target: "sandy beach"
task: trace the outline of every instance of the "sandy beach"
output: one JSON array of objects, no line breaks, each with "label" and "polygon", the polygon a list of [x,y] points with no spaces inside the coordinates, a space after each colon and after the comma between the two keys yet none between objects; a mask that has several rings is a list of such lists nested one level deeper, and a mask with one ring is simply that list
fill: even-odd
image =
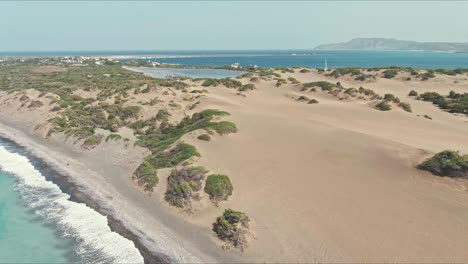
[{"label": "sandy beach", "polygon": [[[173,108],[172,123],[203,109],[219,109],[232,114],[222,119],[234,122],[240,131],[224,136],[214,135],[210,142],[198,140],[199,130],[184,135],[182,141],[194,145],[201,155],[194,164],[203,166],[214,172],[229,175],[234,187],[234,194],[215,207],[205,195],[196,204],[195,213],[188,215],[170,206],[163,200],[169,169],[161,169],[160,182],[151,194],[142,191],[130,177],[149,151],[134,145],[135,140],[131,130],[121,130],[130,140],[127,145],[120,142],[103,142],[92,150],[83,150],[73,141],[57,133],[48,138],[44,137],[46,129],[37,127],[53,115],[50,104],[35,91],[26,92],[32,98],[44,101],[44,106],[33,111],[19,107],[18,95],[4,93],[0,98],[0,136],[14,141],[48,164],[75,185],[89,200],[97,203],[100,211],[121,224],[134,240],[151,255],[173,262],[292,262],[299,263],[322,262],[336,263],[349,262],[413,262],[436,263],[444,262],[463,263],[468,261],[468,234],[468,180],[434,176],[416,168],[417,164],[436,153],[446,149],[456,150],[468,154],[468,116],[447,113],[428,102],[414,100],[406,95],[411,89],[420,92],[431,91],[447,94],[449,90],[468,92],[467,75],[449,76],[438,75],[429,81],[405,81],[405,75],[390,80],[382,78],[362,83],[346,76],[336,79],[314,71],[303,74],[296,68],[293,73],[276,71],[285,79],[291,77],[302,83],[317,81],[339,82],[345,87],[365,87],[379,94],[391,93],[412,105],[412,114],[396,107],[386,112],[375,110],[370,99],[341,99],[326,92],[301,91],[301,84],[288,83],[277,87],[275,80],[261,80],[253,82],[246,78],[239,80],[244,84],[253,83],[257,89],[241,93],[223,86],[201,87],[201,81],[184,80],[192,90],[207,90],[193,109],[188,95],[176,90],[165,96],[166,88],[156,89],[147,94],[132,95],[126,105],[157,96],[161,101],[159,105],[180,104]],[[244,211],[252,218],[253,237],[245,251],[223,250],[211,230],[213,221],[227,208]],[[144,118],[154,115],[161,107],[145,105],[141,114]],[[318,100],[319,104],[306,104],[296,100],[301,95]],[[94,97],[93,93],[81,91],[80,95]]]},{"label": "sandy beach", "polygon": [[[112,170],[113,165],[107,164],[109,171],[101,161],[97,161],[93,164],[110,173],[99,174],[89,168],[90,163],[81,163],[74,152],[59,144],[55,144],[36,136],[24,133],[19,129],[15,128],[15,122],[3,116],[0,128],[0,137],[11,140],[48,165],[50,169],[57,173],[76,189],[72,194],[80,196],[79,201],[85,203],[102,214],[108,216],[111,227],[125,237],[134,241],[144,257],[147,263],[172,262],[194,263],[203,262],[213,262],[218,250],[210,243],[209,236],[203,236],[203,232],[198,227],[187,224],[165,210],[161,205],[158,213],[158,205],[138,190],[128,176],[127,172],[121,172],[121,178],[125,178],[128,189],[124,189],[116,174],[118,170]],[[204,245],[208,245],[203,252],[198,250],[199,245]],[[226,257],[226,261],[235,261],[235,257]],[[204,252],[209,252],[213,255],[208,255]]]}]

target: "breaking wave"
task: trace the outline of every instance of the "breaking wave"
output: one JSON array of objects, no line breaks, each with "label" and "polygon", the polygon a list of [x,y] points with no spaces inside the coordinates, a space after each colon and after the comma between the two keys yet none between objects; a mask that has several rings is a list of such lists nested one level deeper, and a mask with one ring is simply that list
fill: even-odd
[{"label": "breaking wave", "polygon": [[28,207],[48,223],[54,225],[62,238],[71,240],[75,242],[74,251],[75,256],[80,263],[143,263],[143,258],[133,242],[112,231],[109,226],[107,218],[82,203],[77,203],[70,200],[70,195],[62,192],[59,186],[48,180],[36,169],[28,158],[17,153],[10,152],[7,147],[0,145],[0,166],[2,171],[14,175],[17,179],[15,186],[15,190],[19,192]]}]

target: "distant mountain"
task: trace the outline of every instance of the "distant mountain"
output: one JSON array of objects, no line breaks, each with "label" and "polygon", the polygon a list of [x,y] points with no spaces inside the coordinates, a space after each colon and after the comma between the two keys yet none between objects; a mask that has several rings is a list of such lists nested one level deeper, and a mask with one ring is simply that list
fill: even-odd
[{"label": "distant mountain", "polygon": [[388,50],[395,51],[408,51],[412,50],[423,51],[433,51],[456,52],[468,52],[468,43],[433,42],[421,42],[401,40],[386,38],[356,38],[347,42],[331,44],[320,45],[314,48],[316,50],[371,50],[378,51]]}]

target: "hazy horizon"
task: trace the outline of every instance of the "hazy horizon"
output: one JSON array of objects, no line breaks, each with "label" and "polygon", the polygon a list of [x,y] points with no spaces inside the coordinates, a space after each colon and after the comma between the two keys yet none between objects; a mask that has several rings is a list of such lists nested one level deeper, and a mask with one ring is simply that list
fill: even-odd
[{"label": "hazy horizon", "polygon": [[220,2],[216,1],[136,2],[114,2],[110,1],[90,2],[65,1],[61,2],[42,1],[22,2],[0,2],[0,10],[4,13],[0,17],[0,34],[6,36],[0,43],[0,52],[103,51],[143,51],[264,50],[290,50],[311,49],[321,44],[345,42],[353,38],[374,37],[392,38],[422,42],[467,42],[468,40],[461,32],[466,32],[468,21],[468,2],[438,2],[424,1],[404,2],[314,1],[309,2],[291,1],[238,1]]}]

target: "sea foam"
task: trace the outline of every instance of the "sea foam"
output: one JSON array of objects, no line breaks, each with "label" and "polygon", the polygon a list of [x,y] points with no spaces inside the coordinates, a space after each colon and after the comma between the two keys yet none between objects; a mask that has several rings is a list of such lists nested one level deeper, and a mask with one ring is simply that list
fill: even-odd
[{"label": "sea foam", "polygon": [[33,166],[28,158],[19,154],[8,151],[4,146],[0,146],[0,162],[1,170],[13,175],[17,178],[17,182],[15,186],[15,190],[19,191],[27,206],[47,222],[56,226],[60,234],[64,238],[71,239],[76,242],[75,252],[79,262],[86,263],[143,263],[143,259],[133,242],[112,231],[108,225],[107,218],[84,204],[71,201],[69,195],[62,192],[57,185],[49,181]]}]

